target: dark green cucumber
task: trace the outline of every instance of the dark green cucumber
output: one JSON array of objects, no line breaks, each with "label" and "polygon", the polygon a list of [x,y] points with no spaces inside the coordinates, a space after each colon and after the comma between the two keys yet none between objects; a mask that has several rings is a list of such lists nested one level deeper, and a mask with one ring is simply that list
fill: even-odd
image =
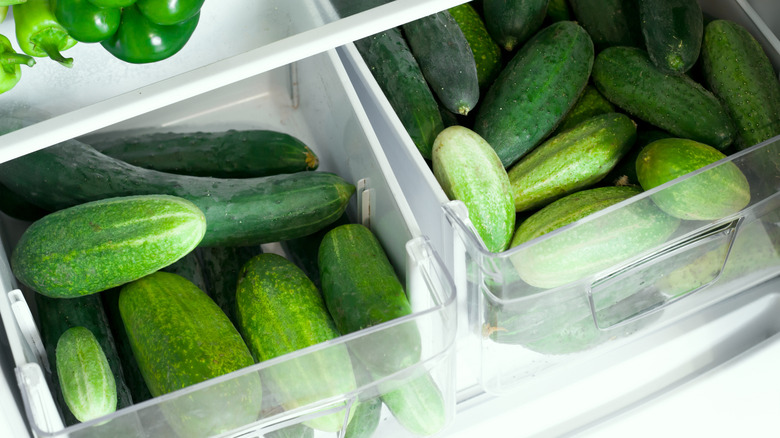
[{"label": "dark green cucumber", "polygon": [[547,7],[547,20],[551,23],[562,21],[567,21],[573,19],[573,14],[567,0],[549,0]]},{"label": "dark green cucumber", "polygon": [[[698,220],[714,220],[738,212],[750,202],[750,186],[745,176],[734,162],[727,162],[664,189],[652,196],[653,201],[665,212],[681,219]],[[648,190],[687,174],[724,158],[727,156],[711,146],[686,139],[668,138],[655,141],[646,146],[639,155],[636,163],[638,179],[643,189]]]},{"label": "dark green cucumber", "polygon": [[556,134],[569,129],[590,118],[602,114],[616,112],[616,108],[591,84],[587,84],[585,88],[572,109],[568,112],[555,130],[552,135]]},{"label": "dark green cucumber", "polygon": [[[238,325],[256,361],[261,362],[334,339],[340,335],[318,290],[302,270],[283,257],[272,253],[257,255],[246,263],[240,273],[236,297]],[[285,409],[293,409],[328,398],[348,393],[356,389],[356,384],[349,355],[345,345],[338,344],[291,360],[284,364],[270,367],[262,373]],[[342,411],[305,421],[308,426],[328,432],[337,432],[343,428],[344,416]]]},{"label": "dark green cucumber", "polygon": [[194,204],[182,198],[164,195],[145,195],[110,198],[86,203],[55,212],[35,222],[24,232],[11,255],[11,266],[15,276],[23,283],[41,294],[57,298],[70,298],[99,292],[145,276],[177,261],[196,247],[204,235],[206,224],[203,214]]},{"label": "dark green cucumber", "polygon": [[483,0],[483,16],[488,30],[493,39],[506,51],[511,52],[520,47],[541,27],[547,14],[548,0]]},{"label": "dark green cucumber", "polygon": [[611,102],[628,113],[676,136],[695,140],[722,150],[731,144],[735,136],[735,127],[728,113],[717,97],[700,85],[684,75],[668,74],[655,67],[645,51],[641,49],[628,47],[611,47],[598,54],[594,63],[592,75],[595,86]]},{"label": "dark green cucumber", "polygon": [[320,291],[321,289],[321,284],[319,271],[318,258],[319,247],[325,234],[335,227],[350,223],[349,219],[346,214],[334,222],[321,230],[310,235],[296,239],[279,242],[287,259],[291,261],[302,270],[311,280]]},{"label": "dark green cucumber", "polygon": [[502,67],[502,56],[501,49],[491,37],[481,16],[470,3],[464,3],[448,10],[461,29],[468,43],[473,55],[476,66],[480,93],[486,91],[500,72]]},{"label": "dark green cucumber", "polygon": [[683,74],[691,68],[699,57],[703,34],[703,14],[697,0],[638,0],[639,14],[645,46],[651,60],[660,69],[670,73]]},{"label": "dark green cucumber", "polygon": [[413,142],[423,157],[429,160],[431,156],[431,149],[435,138],[444,127],[438,104],[421,71],[418,63],[412,54],[406,41],[399,30],[394,28],[356,41],[355,45]]},{"label": "dark green cucumber", "polygon": [[55,352],[58,378],[65,403],[71,412],[79,421],[84,422],[107,415],[117,410],[117,394],[116,383],[106,356],[96,338],[88,328],[77,326],[68,329],[60,337],[57,343]]},{"label": "dark green cucumber", "polygon": [[41,218],[50,212],[30,203],[23,197],[17,194],[4,185],[0,183],[0,211],[16,219],[32,222]]},{"label": "dark green cucumber", "polygon": [[[56,367],[56,346],[59,339],[66,330],[79,326],[88,329],[98,341],[111,368],[115,383],[115,387],[117,394],[117,410],[127,407],[138,401],[133,398],[124,377],[123,362],[118,354],[117,343],[111,330],[107,316],[103,308],[99,295],[91,295],[68,299],[52,298],[36,293],[34,297],[37,312],[37,321],[43,343],[51,369],[53,384],[59,389],[59,380],[55,378],[58,374]],[[64,418],[66,425],[76,424],[77,420],[70,412],[63,409]],[[65,406],[59,390],[55,389],[51,392],[56,396],[61,406]]]},{"label": "dark green cucumber", "polygon": [[628,151],[634,143],[636,136],[636,124],[626,115],[614,112],[595,116],[547,140],[509,169],[508,175],[513,195],[515,210],[520,212],[537,208],[576,191],[586,188],[600,181],[618,162]]},{"label": "dark green cucumber", "polygon": [[224,178],[248,178],[315,170],[319,163],[317,155],[303,142],[290,134],[272,130],[230,130],[221,132],[193,132],[185,133],[169,132],[133,135],[125,133],[106,135],[90,140],[90,144],[102,153],[140,167],[178,174]]},{"label": "dark green cucumber", "polygon": [[251,246],[209,247],[199,248],[200,261],[204,274],[205,290],[215,302],[235,325],[238,326],[238,320],[236,316],[236,289],[242,267],[253,257],[262,253],[262,249],[259,245]]},{"label": "dark green cucumber", "polygon": [[432,435],[442,430],[446,424],[448,416],[442,393],[433,378],[428,374],[423,374],[399,385],[393,381],[380,384],[380,389],[383,393],[382,400],[399,423],[407,430],[418,436],[425,436]]},{"label": "dark green cucumber", "polygon": [[210,290],[207,286],[205,278],[200,254],[200,250],[196,248],[172,264],[162,268],[161,271],[177,274],[189,280],[199,288],[211,296]]},{"label": "dark green cucumber", "polygon": [[574,22],[562,21],[551,25],[540,31],[520,49],[500,74],[482,100],[474,124],[474,130],[495,149],[504,166],[508,167],[528,152],[550,134],[574,105],[588,82],[594,58],[593,45],[586,31]]},{"label": "dark green cucumber", "polygon": [[643,47],[643,37],[641,31],[638,6],[636,0],[569,0],[574,19],[589,32],[597,51],[613,46],[624,46]]},{"label": "dark green cucumber", "polygon": [[260,244],[298,237],[309,234],[334,221],[342,214],[355,189],[353,185],[333,173],[313,171],[256,178],[226,179],[177,175],[141,168],[107,156],[81,142],[70,140],[0,164],[0,181],[38,206],[52,211],[99,199],[121,196],[149,194],[165,194],[183,197],[193,202],[205,215],[208,226],[200,246],[222,246]]},{"label": "dark green cucumber", "polygon": [[724,103],[737,127],[737,148],[741,150],[771,138],[780,134],[780,82],[765,52],[752,35],[744,28],[734,22],[723,20],[715,20],[706,25],[702,49],[702,63],[706,83],[710,88]]},{"label": "dark green cucumber", "polygon": [[445,108],[456,114],[466,115],[475,108],[479,99],[479,82],[475,60],[468,42],[458,24],[449,12],[445,10],[402,25],[404,36],[430,88]]},{"label": "dark green cucumber", "polygon": [[[152,395],[156,397],[253,365],[255,361],[240,334],[218,306],[202,291],[183,277],[170,273],[158,272],[123,286],[119,298],[119,309],[137,362]],[[251,373],[168,401],[161,406],[168,423],[182,436],[207,436],[216,435],[256,421],[262,409],[262,386],[257,374]]]}]

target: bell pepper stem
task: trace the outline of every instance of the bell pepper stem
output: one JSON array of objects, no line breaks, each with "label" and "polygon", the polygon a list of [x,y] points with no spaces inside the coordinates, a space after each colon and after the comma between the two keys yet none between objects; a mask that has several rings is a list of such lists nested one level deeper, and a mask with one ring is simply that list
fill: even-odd
[{"label": "bell pepper stem", "polygon": [[36,62],[32,57],[23,54],[10,52],[0,53],[0,65],[4,68],[7,66],[22,65],[26,65],[30,67],[34,66]]},{"label": "bell pepper stem", "polygon": [[66,58],[60,53],[58,45],[54,42],[49,41],[45,41],[41,43],[41,49],[46,53],[48,57],[66,67],[71,68],[73,63],[73,58]]}]

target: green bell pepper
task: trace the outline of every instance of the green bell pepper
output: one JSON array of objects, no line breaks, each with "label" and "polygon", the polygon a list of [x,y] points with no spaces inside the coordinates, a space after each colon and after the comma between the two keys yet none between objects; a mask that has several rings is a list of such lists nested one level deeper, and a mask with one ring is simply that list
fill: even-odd
[{"label": "green bell pepper", "polygon": [[136,3],[142,14],[146,16],[152,23],[163,25],[172,25],[180,23],[198,14],[205,0],[137,0]]},{"label": "green bell pepper", "polygon": [[110,53],[119,59],[131,63],[145,63],[156,62],[169,57],[176,53],[185,45],[196,28],[199,18],[199,12],[185,21],[172,25],[160,25],[152,22],[142,14],[137,4],[130,7],[122,9],[121,23],[117,32],[107,39],[102,41],[101,45]]},{"label": "green bell pepper", "polygon": [[65,50],[75,45],[77,41],[69,36],[67,31],[57,20],[52,10],[50,0],[27,0],[26,2],[14,6],[13,10],[17,41],[22,51],[30,56],[39,57],[48,57],[67,67],[71,67],[73,59],[64,57],[60,52]]},{"label": "green bell pepper", "polygon": [[26,2],[28,0],[0,0],[0,7],[11,6],[22,3]]},{"label": "green bell pepper", "polygon": [[126,7],[134,4],[137,0],[88,0],[97,7],[117,8]]},{"label": "green bell pepper", "polygon": [[7,37],[0,35],[0,94],[13,88],[19,81],[21,77],[21,65],[26,65],[31,67],[35,64],[35,60],[31,56],[20,54],[15,52],[11,43]]},{"label": "green bell pepper", "polygon": [[89,43],[100,42],[113,35],[119,27],[122,9],[113,7],[102,7],[96,6],[89,0],[52,0],[54,14],[57,20],[67,31],[70,36],[77,41]]}]

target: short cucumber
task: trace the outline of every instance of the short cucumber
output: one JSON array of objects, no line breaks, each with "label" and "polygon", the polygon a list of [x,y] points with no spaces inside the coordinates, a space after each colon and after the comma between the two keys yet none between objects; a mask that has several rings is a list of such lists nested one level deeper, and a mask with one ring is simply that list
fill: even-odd
[{"label": "short cucumber", "polygon": [[492,39],[480,14],[476,11],[471,3],[464,3],[448,10],[461,29],[468,43],[473,55],[476,66],[480,93],[486,91],[500,72],[502,68],[502,55],[500,46]]},{"label": "short cucumber", "polygon": [[602,179],[628,151],[634,143],[636,136],[636,124],[626,115],[614,112],[595,116],[547,140],[509,169],[508,175],[511,186],[515,211],[521,212],[537,208],[566,195],[593,185]]},{"label": "short cucumber", "polygon": [[622,46],[643,47],[643,42],[641,30],[637,0],[569,0],[574,19],[589,32],[597,51],[613,46]]},{"label": "short cucumber", "polygon": [[508,167],[536,146],[551,133],[573,106],[588,82],[594,58],[593,46],[590,37],[582,27],[571,21],[563,21],[551,25],[540,31],[519,50],[500,74],[482,100],[476,116],[473,129],[495,149],[504,167]]},{"label": "short cucumber", "polygon": [[492,252],[501,252],[508,247],[514,230],[515,212],[509,177],[494,149],[477,134],[469,129],[461,126],[452,126],[442,131],[434,143],[432,164],[434,176],[450,200],[462,200],[469,212],[469,217],[488,250]]},{"label": "short cucumber", "polygon": [[428,374],[423,374],[399,385],[394,382],[388,382],[380,386],[380,390],[383,392],[382,399],[398,422],[406,429],[416,435],[421,436],[433,435],[443,429],[446,424],[448,416],[442,393],[433,378]]},{"label": "short cucumber", "polygon": [[483,15],[488,30],[493,38],[504,50],[511,52],[520,47],[541,27],[547,14],[548,0],[483,0]]},{"label": "short cucumber", "polygon": [[404,36],[430,88],[445,108],[456,114],[466,115],[476,106],[479,99],[479,83],[475,59],[468,42],[457,22],[448,11],[445,10],[407,23],[402,26]]},{"label": "short cucumber", "polygon": [[238,326],[238,320],[236,314],[236,289],[241,269],[253,257],[263,252],[260,245],[252,246],[239,246],[211,247],[199,248],[200,257],[206,289],[204,289],[229,318],[234,325]]},{"label": "short cucumber", "polygon": [[640,23],[646,49],[652,62],[660,69],[670,73],[683,74],[691,68],[699,57],[703,33],[703,13],[697,0],[638,0]]},{"label": "short cucumber", "polygon": [[[241,270],[237,287],[236,300],[238,326],[257,362],[261,362],[337,338],[340,334],[329,313],[318,290],[302,270],[283,257],[272,253],[258,255],[249,260]],[[289,361],[282,366],[273,366],[264,372],[267,381],[286,409],[294,409],[323,399],[348,393],[356,389],[356,384],[348,351],[344,345],[336,345]],[[341,411],[320,417],[304,422],[310,427],[328,432],[337,432],[343,428],[344,415]]]},{"label": "short cucumber", "polygon": [[602,114],[616,112],[616,109],[592,84],[588,83],[571,110],[567,113],[551,135],[553,135],[569,129],[594,116]]},{"label": "short cucumber", "polygon": [[112,370],[100,345],[90,330],[84,327],[76,326],[65,331],[60,337],[57,343],[56,350],[57,373],[66,405],[77,419],[82,422],[105,416],[117,410],[117,390]]},{"label": "short cucumber", "polygon": [[598,54],[594,63],[592,75],[595,86],[611,102],[628,113],[676,136],[698,141],[722,150],[731,144],[735,136],[735,127],[724,106],[712,93],[686,76],[665,73],[654,66],[646,51],[637,48],[625,47],[611,47]]},{"label": "short cucumber", "polygon": [[[652,196],[653,201],[665,212],[681,219],[698,220],[714,220],[738,212],[750,203],[750,186],[745,176],[733,161],[724,163],[665,189]],[[643,189],[648,190],[687,174],[726,157],[726,155],[711,146],[686,139],[668,138],[652,142],[643,149],[637,158],[636,167],[638,179]]]},{"label": "short cucumber", "polygon": [[355,41],[355,45],[399,119],[423,158],[430,160],[433,140],[444,127],[438,104],[421,71],[418,63],[398,28],[393,28],[386,31]]},{"label": "short cucumber", "polygon": [[44,295],[60,298],[70,298],[99,292],[140,278],[175,262],[195,248],[201,240],[206,229],[206,222],[202,212],[192,203],[182,198],[164,195],[145,195],[111,198],[85,203],[50,214],[32,224],[22,235],[11,256],[11,264],[14,274],[21,282]]}]

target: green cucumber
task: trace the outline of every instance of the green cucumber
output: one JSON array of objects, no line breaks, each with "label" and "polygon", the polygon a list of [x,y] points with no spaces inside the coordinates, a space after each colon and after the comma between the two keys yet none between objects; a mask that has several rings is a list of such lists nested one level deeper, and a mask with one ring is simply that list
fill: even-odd
[{"label": "green cucumber", "polygon": [[476,133],[462,126],[452,126],[442,131],[434,143],[432,164],[434,176],[450,200],[461,200],[468,209],[470,219],[488,250],[492,252],[500,252],[506,249],[511,241],[515,223],[515,213],[509,177],[494,149]]},{"label": "green cucumber", "polygon": [[615,105],[632,115],[676,136],[695,140],[722,150],[729,146],[735,138],[735,127],[725,108],[717,98],[702,86],[686,76],[666,73],[654,66],[646,51],[637,48],[625,47],[611,47],[599,53],[593,66],[592,76],[595,85],[602,94]]},{"label": "green cucumber", "polygon": [[253,246],[205,247],[199,249],[200,258],[204,275],[204,281],[207,286],[205,290],[228,317],[234,325],[238,327],[238,320],[236,314],[236,289],[241,269],[253,257],[262,253],[262,248],[258,245]]},{"label": "green cucumber", "polygon": [[555,135],[561,132],[569,129],[594,116],[602,114],[616,112],[616,108],[591,84],[587,84],[585,88],[573,107],[566,115],[551,135]]},{"label": "green cucumber", "polygon": [[483,0],[483,16],[488,30],[493,39],[507,52],[511,52],[520,47],[541,27],[547,14],[548,0]]},{"label": "green cucumber", "polygon": [[544,28],[523,46],[505,67],[482,100],[477,113],[473,129],[495,149],[505,168],[513,164],[550,134],[574,105],[588,82],[594,58],[593,45],[586,31],[574,22],[562,21]]},{"label": "green cucumber", "polygon": [[423,158],[430,160],[433,140],[444,127],[438,104],[421,71],[418,63],[399,29],[395,28],[355,41],[355,45],[402,124]]},{"label": "green cucumber", "polygon": [[[736,213],[750,203],[750,187],[746,177],[734,163],[729,161],[677,183],[652,195],[653,201],[668,214],[682,219],[695,220],[713,220]],[[686,139],[668,138],[655,141],[646,146],[639,155],[636,163],[638,179],[643,189],[648,190],[704,167],[726,157],[726,155],[711,146]]]},{"label": "green cucumber", "polygon": [[561,21],[568,21],[573,19],[573,14],[567,0],[549,0],[547,7],[547,20],[551,23]]},{"label": "green cucumber", "polygon": [[107,415],[115,411],[117,407],[117,390],[112,370],[100,345],[90,330],[84,327],[78,326],[66,330],[57,341],[56,352],[57,373],[65,403],[73,414],[79,421],[84,422]]},{"label": "green cucumber", "polygon": [[321,289],[321,284],[319,271],[318,258],[319,247],[325,234],[334,228],[341,225],[350,223],[348,216],[345,214],[338,220],[326,227],[310,235],[295,239],[279,242],[287,259],[291,261],[302,270],[311,280],[320,291]]},{"label": "green cucumber", "polygon": [[606,175],[602,181],[603,185],[631,185],[640,186],[636,171],[636,159],[643,148],[652,142],[659,139],[673,137],[669,133],[653,128],[645,128],[639,127],[637,131],[636,141],[629,151],[620,159],[615,167]]},{"label": "green cucumber", "polygon": [[445,10],[402,25],[403,33],[411,51],[431,89],[443,106],[455,114],[467,115],[476,106],[479,99],[479,81],[474,56],[464,34],[451,14]]},{"label": "green cucumber", "polygon": [[473,55],[476,66],[480,93],[486,91],[500,72],[502,68],[502,56],[501,49],[491,37],[481,16],[470,3],[464,3],[448,10],[461,29],[468,43]]},{"label": "green cucumber", "polygon": [[569,0],[569,4],[572,10],[573,19],[586,29],[592,39],[597,51],[613,46],[622,46],[643,47],[643,38],[641,30],[637,0]]},{"label": "green cucumber", "polygon": [[780,134],[780,83],[766,54],[752,35],[744,28],[734,22],[723,20],[715,20],[708,24],[705,29],[701,56],[706,84],[724,103],[737,127],[737,148],[741,150],[762,142]]},{"label": "green cucumber", "polygon": [[85,203],[50,214],[35,222],[23,233],[11,256],[11,265],[15,276],[23,283],[39,293],[56,298],[70,298],[99,292],[138,279],[173,263],[194,249],[204,235],[206,224],[203,214],[194,204],[182,198],[164,195],[146,195],[111,198]]},{"label": "green cucumber", "polygon": [[519,212],[538,208],[566,195],[590,186],[600,181],[618,162],[628,151],[634,143],[636,136],[636,124],[626,115],[614,112],[595,116],[549,139],[539,146],[509,169],[508,176],[512,192],[514,209]]},{"label": "green cucumber", "polygon": [[371,399],[360,401],[354,409],[355,412],[347,427],[344,438],[369,438],[373,435],[377,428],[381,419],[382,399],[376,397]]},{"label": "green cucumber", "polygon": [[671,73],[682,74],[689,70],[698,59],[702,42],[703,30],[703,14],[697,0],[638,0],[639,14],[642,33],[644,37],[645,47],[653,63],[662,70]]},{"label": "green cucumber", "polygon": [[394,382],[388,382],[380,385],[380,389],[383,393],[382,400],[399,423],[407,430],[418,436],[426,436],[435,434],[443,429],[447,421],[447,411],[442,393],[435,382],[429,374],[423,374],[399,385]]},{"label": "green cucumber", "polygon": [[[626,205],[608,215],[608,223],[604,220],[590,221],[562,231],[536,243],[529,243],[525,250],[516,253],[512,261],[521,278],[530,285],[542,288],[553,288],[579,280],[628,259],[664,242],[678,227],[680,220],[664,213],[650,199],[646,198]],[[512,240],[512,247],[516,247],[603,209],[641,193],[641,189],[629,186],[593,188],[576,192],[555,201],[538,211],[520,224]]]},{"label": "green cucumber", "polygon": [[211,296],[210,290],[207,286],[205,278],[199,249],[196,248],[172,264],[162,268],[160,270],[180,275],[190,281],[202,290]]},{"label": "green cucumber", "polygon": [[[260,244],[298,237],[311,233],[332,222],[342,214],[356,188],[334,173],[311,171],[257,178],[227,179],[178,175],[140,168],[102,154],[86,144],[73,140],[69,140],[0,164],[0,181],[38,206],[52,211],[99,199],[132,195],[161,194],[179,196],[191,201],[206,215],[207,229],[200,246],[223,246]],[[22,127],[23,123],[4,120],[4,126]]]},{"label": "green cucumber", "polygon": [[[255,256],[245,264],[240,273],[236,296],[238,326],[256,361],[261,362],[337,338],[340,334],[326,308],[319,291],[301,269],[280,255],[268,253]],[[348,393],[357,388],[348,351],[344,345],[336,345],[292,359],[281,366],[272,366],[262,373],[286,409],[293,409],[328,398]],[[343,428],[344,416],[342,411],[305,421],[309,427],[328,432],[338,432]]]},{"label": "green cucumber", "polygon": [[192,132],[186,133],[168,132],[131,135],[127,133],[112,134],[93,139],[88,142],[102,153],[140,167],[178,174],[224,178],[248,178],[315,170],[319,163],[317,155],[303,142],[289,134],[272,130],[230,130],[221,132]]},{"label": "green cucumber", "polygon": [[[119,298],[119,309],[137,362],[152,395],[156,397],[254,365],[252,355],[238,331],[215,303],[192,283],[180,276],[172,273],[157,272],[123,286]],[[250,373],[186,395],[168,400],[160,406],[167,421],[181,436],[207,436],[216,435],[256,421],[262,409],[262,386],[257,373]]]}]

